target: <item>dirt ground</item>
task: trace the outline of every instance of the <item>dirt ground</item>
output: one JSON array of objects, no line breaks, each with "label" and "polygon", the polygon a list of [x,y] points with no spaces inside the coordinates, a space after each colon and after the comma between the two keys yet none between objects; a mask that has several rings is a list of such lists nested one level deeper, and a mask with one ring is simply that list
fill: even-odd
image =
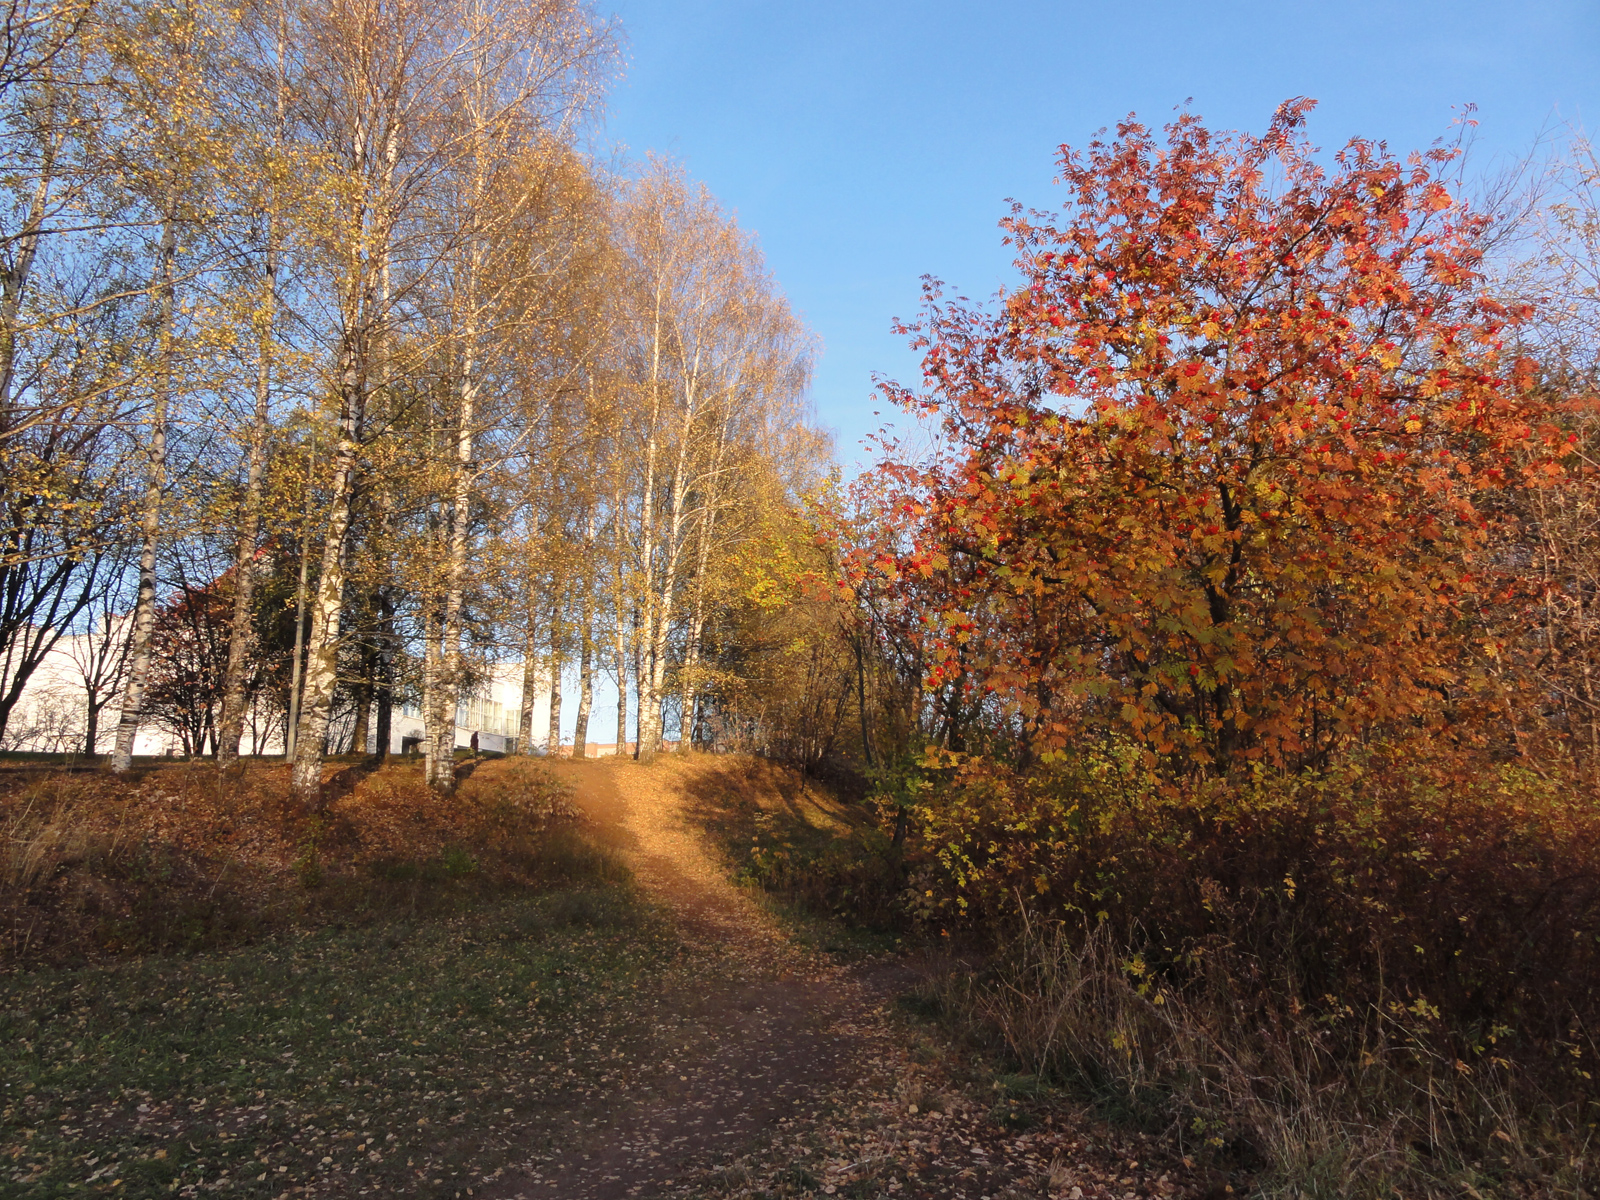
[{"label": "dirt ground", "polygon": [[832,956],[807,950],[749,895],[734,886],[698,824],[708,793],[715,795],[717,760],[686,758],[641,767],[624,759],[551,763],[571,785],[595,835],[625,856],[646,891],[671,913],[686,947],[681,965],[637,1015],[664,1056],[621,1087],[598,1119],[576,1125],[544,1150],[482,1179],[471,1194],[520,1200],[671,1196],[755,1196],[947,1197],[986,1200],[1027,1196],[1087,1199],[1225,1194],[1224,1185],[1203,1181],[1184,1164],[1150,1161],[1149,1145],[1137,1137],[1114,1134],[1058,1102],[1021,1116],[995,1091],[985,1095],[971,1072],[951,1069],[962,1056],[894,1011],[894,998],[916,982],[917,966],[895,954],[838,964]]}]

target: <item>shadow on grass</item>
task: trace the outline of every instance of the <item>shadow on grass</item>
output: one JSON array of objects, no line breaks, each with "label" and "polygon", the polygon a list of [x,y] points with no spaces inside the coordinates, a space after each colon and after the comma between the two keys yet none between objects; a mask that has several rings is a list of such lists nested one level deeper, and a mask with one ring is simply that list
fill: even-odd
[{"label": "shadow on grass", "polygon": [[766,896],[803,939],[829,949],[880,949],[907,927],[901,899],[905,886],[900,857],[869,807],[841,802],[831,791],[792,769],[751,756],[694,756],[680,775],[689,815],[707,830],[725,857],[735,881]]}]

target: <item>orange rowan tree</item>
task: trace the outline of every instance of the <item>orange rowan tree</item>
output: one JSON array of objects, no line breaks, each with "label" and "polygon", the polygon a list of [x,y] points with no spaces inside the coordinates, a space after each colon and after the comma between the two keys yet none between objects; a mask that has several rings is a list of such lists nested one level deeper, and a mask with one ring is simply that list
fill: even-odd
[{"label": "orange rowan tree", "polygon": [[1004,700],[1030,753],[1058,749],[1097,727],[1131,735],[1152,757],[1218,771],[1253,759],[1300,767],[1372,728],[1423,728],[1463,721],[1471,688],[1460,667],[1480,586],[1474,557],[1483,535],[1482,494],[1524,471],[1553,469],[1537,448],[1545,434],[1520,367],[1501,348],[1519,315],[1483,293],[1478,270],[1489,223],[1452,196],[1440,175],[1455,153],[1446,147],[1399,162],[1381,146],[1354,140],[1325,168],[1303,136],[1308,100],[1283,105],[1265,136],[1214,133],[1188,113],[1168,125],[1164,143],[1132,120],[1082,153],[1062,147],[1058,166],[1070,199],[1060,215],[1014,209],[1003,225],[1025,281],[990,309],[944,299],[930,281],[922,321],[906,328],[924,353],[922,390],[886,385],[893,400],[942,421],[944,449],[930,462],[885,461],[878,474],[913,522],[906,551],[877,557],[880,572],[943,584],[938,607],[924,614],[933,687],[963,672],[967,687]]}]

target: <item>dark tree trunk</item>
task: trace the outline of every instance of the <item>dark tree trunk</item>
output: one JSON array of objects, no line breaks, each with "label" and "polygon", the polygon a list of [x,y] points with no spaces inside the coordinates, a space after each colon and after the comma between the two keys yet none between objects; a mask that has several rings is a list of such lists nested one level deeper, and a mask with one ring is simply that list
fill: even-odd
[{"label": "dark tree trunk", "polygon": [[91,759],[96,757],[100,709],[104,705],[95,689],[89,688],[87,696],[86,729],[84,755]]},{"label": "dark tree trunk", "polygon": [[394,693],[395,609],[393,598],[387,588],[380,588],[376,596],[379,615],[377,667],[375,677],[376,705],[376,738],[375,757],[381,762],[388,757],[392,736],[392,717]]}]

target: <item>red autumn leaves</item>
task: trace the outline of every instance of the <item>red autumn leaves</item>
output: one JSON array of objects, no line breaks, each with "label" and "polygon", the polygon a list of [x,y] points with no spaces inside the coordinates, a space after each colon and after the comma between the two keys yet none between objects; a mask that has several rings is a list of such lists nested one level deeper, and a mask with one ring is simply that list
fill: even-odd
[{"label": "red autumn leaves", "polygon": [[1357,141],[1324,167],[1304,140],[1302,102],[1284,106],[1264,136],[1216,135],[1185,114],[1158,137],[1132,122],[1082,153],[1063,148],[1059,170],[1069,201],[1060,215],[1015,210],[1004,224],[1024,280],[991,310],[929,295],[914,341],[924,352],[924,388],[889,387],[894,400],[941,421],[945,449],[931,461],[885,461],[875,475],[901,525],[898,552],[856,557],[861,570],[921,579],[904,597],[907,621],[923,631],[930,683],[994,697],[1028,754],[1055,749],[1100,730],[1131,737],[1150,753],[1218,768],[1258,759],[1288,765],[1312,763],[1362,731],[1462,723],[1475,693],[1459,644],[1474,622],[1485,494],[1547,467],[1543,414],[1529,398],[1530,369],[1506,351],[1520,314],[1483,294],[1479,270],[1487,222],[1454,201],[1438,177],[1448,152],[1399,160]]}]

